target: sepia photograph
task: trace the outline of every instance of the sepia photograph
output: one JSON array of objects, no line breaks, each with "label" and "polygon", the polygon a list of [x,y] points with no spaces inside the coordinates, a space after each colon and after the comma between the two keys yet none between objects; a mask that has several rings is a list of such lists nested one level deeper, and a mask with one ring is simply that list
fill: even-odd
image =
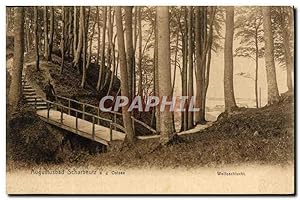
[{"label": "sepia photograph", "polygon": [[6,6],[6,59],[6,194],[11,195],[226,195],[295,195],[295,150],[294,59],[295,10],[293,6],[199,6],[195,5],[167,6],[116,6],[32,5],[28,6]]}]

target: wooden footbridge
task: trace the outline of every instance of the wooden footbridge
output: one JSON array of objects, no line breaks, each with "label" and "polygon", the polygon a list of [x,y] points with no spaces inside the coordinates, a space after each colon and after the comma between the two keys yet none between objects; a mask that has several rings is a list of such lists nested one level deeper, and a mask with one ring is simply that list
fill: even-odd
[{"label": "wooden footbridge", "polygon": [[[109,113],[110,118],[105,118],[100,116],[100,111],[99,107],[61,96],[56,96],[56,102],[46,100],[38,96],[35,91],[26,80],[23,74],[22,79],[23,94],[27,103],[35,108],[36,113],[43,121],[71,132],[94,141],[107,145],[112,141],[123,140],[125,139],[125,129],[123,125],[119,124],[117,119],[122,117],[122,113],[111,111]],[[138,124],[153,132],[153,136],[139,136],[138,139],[156,138],[160,136],[156,134],[156,130],[143,122],[132,117],[133,128]]]}]

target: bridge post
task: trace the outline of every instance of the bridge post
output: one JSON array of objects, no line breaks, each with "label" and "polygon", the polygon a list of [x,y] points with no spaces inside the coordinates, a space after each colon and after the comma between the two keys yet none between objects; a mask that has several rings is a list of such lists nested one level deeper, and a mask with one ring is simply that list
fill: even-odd
[{"label": "bridge post", "polygon": [[132,125],[134,135],[135,133],[135,120],[134,119],[130,119],[132,120]]},{"label": "bridge post", "polygon": [[50,112],[49,106],[49,102],[47,102],[47,120],[49,120],[49,110]]},{"label": "bridge post", "polygon": [[63,107],[61,105],[61,120],[60,118],[62,125],[63,123]]},{"label": "bridge post", "polygon": [[[100,108],[98,106],[97,112],[97,116],[100,117],[99,114],[100,116]],[[100,125],[100,121],[98,117],[97,122],[98,120],[97,124]]]},{"label": "bridge post", "polygon": [[[117,116],[115,112],[114,114],[113,123],[116,123],[117,119]],[[114,130],[116,130],[116,127],[114,125]]]},{"label": "bridge post", "polygon": [[35,103],[34,106],[36,112],[37,110],[37,98],[35,96],[34,100],[35,98]]},{"label": "bridge post", "polygon": [[[57,104],[57,96],[55,94],[55,101]],[[55,110],[58,110],[58,108],[56,104],[55,105]]]},{"label": "bridge post", "polygon": [[82,119],[85,120],[85,104],[83,102],[82,106],[83,104],[83,108]]},{"label": "bridge post", "polygon": [[92,137],[94,141],[95,139],[95,116],[93,116],[92,125]]},{"label": "bridge post", "polygon": [[68,115],[70,115],[70,110],[71,112],[70,107],[70,99],[68,99]]},{"label": "bridge post", "polygon": [[110,122],[110,141],[112,141],[112,124]]},{"label": "bridge post", "polygon": [[78,133],[78,112],[76,110],[76,133]]}]

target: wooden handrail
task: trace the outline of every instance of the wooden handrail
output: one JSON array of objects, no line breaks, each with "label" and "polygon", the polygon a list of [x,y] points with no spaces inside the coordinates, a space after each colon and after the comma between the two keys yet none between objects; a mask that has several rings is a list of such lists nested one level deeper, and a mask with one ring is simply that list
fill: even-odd
[{"label": "wooden handrail", "polygon": [[76,103],[81,104],[83,103],[76,100],[70,98],[57,95],[56,96],[56,97],[61,99],[68,100],[69,100]]},{"label": "wooden handrail", "polygon": [[125,132],[125,128],[122,126],[116,123],[111,123],[111,125]]},{"label": "wooden handrail", "polygon": [[58,103],[53,102],[46,100],[42,100],[44,101],[50,104],[50,105],[52,104],[56,106],[64,108],[69,109],[72,111],[80,113],[93,117],[93,116],[98,119],[101,120],[108,122],[112,122],[113,121],[102,117],[99,117],[99,116],[86,112],[84,112],[80,110],[66,106]]},{"label": "wooden handrail", "polygon": [[[85,112],[86,108],[86,107],[90,107],[96,109],[96,113],[99,113],[99,107],[86,103],[81,102],[76,100],[74,100],[70,98],[57,95],[55,96],[58,98],[63,99],[68,101],[69,102],[73,102],[84,106],[84,111],[82,111],[75,109],[84,115],[94,116],[98,117],[96,118],[102,120],[107,120],[106,118],[102,118],[96,115],[95,115]],[[137,123],[143,126],[147,129],[156,134],[157,132],[157,131],[147,124],[137,119],[132,116],[131,115],[132,120]],[[107,111],[108,113],[120,116],[122,116],[122,113],[114,111]],[[73,108],[70,107],[70,110],[74,110]],[[69,103],[68,103],[69,105],[71,104]],[[108,121],[111,122],[111,120]]]},{"label": "wooden handrail", "polygon": [[[55,106],[60,107],[61,116],[60,121],[61,124],[63,124],[63,109],[67,107],[68,111],[69,114],[70,110],[75,111],[76,115],[75,113],[76,120],[75,118],[75,129],[76,133],[79,131],[83,131],[78,129],[78,113],[82,113],[89,116],[92,116],[92,132],[91,139],[94,140],[96,139],[95,130],[95,119],[102,120],[108,122],[109,122],[109,127],[110,131],[109,132],[110,136],[110,140],[112,140],[112,128],[113,126],[116,127],[125,132],[125,128],[118,124],[113,123],[112,120],[111,120],[94,115],[90,113],[84,112],[80,110],[75,109],[68,106],[63,105],[58,103],[49,101],[47,100],[42,100],[45,101],[51,108],[51,104],[53,104]],[[50,119],[49,114],[50,108],[49,110],[47,105],[47,120],[49,120]]]},{"label": "wooden handrail", "polygon": [[131,117],[134,122],[136,122],[150,130],[151,132],[156,133],[156,130],[151,127],[145,123],[141,121],[136,119],[132,116],[133,117]]}]

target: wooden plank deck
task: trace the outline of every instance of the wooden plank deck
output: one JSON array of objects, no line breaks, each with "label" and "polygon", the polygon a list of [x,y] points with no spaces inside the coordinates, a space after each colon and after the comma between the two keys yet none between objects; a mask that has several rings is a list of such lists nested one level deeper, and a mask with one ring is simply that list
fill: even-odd
[{"label": "wooden plank deck", "polygon": [[[93,123],[79,118],[77,118],[78,122],[78,129],[76,129],[76,117],[63,113],[63,120],[61,124],[61,112],[56,110],[50,109],[49,116],[49,120],[47,117],[47,109],[44,110],[37,110],[37,115],[44,121],[72,132],[76,134],[80,135],[86,138],[91,139],[106,145],[110,142],[110,129],[106,127],[95,124],[94,123],[95,129],[95,138],[93,139],[92,135]],[[112,131],[112,140],[119,140],[123,141],[125,138],[125,134],[121,132],[113,130]]]}]

